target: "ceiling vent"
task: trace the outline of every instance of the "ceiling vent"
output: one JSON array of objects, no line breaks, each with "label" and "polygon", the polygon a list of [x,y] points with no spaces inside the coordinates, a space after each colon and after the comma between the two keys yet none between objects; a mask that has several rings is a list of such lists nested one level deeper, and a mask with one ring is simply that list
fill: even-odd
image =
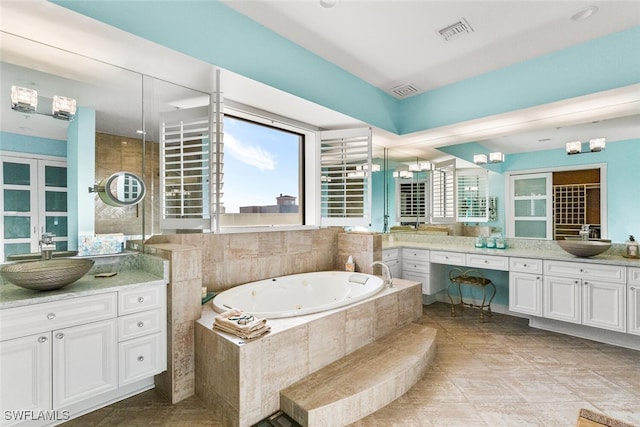
[{"label": "ceiling vent", "polygon": [[390,91],[391,92],[396,96],[401,98],[413,95],[418,93],[419,89],[415,86],[412,84],[408,83],[391,88]]},{"label": "ceiling vent", "polygon": [[465,18],[461,18],[459,21],[446,27],[442,29],[438,30],[438,32],[445,41],[448,41],[452,39],[474,31]]}]

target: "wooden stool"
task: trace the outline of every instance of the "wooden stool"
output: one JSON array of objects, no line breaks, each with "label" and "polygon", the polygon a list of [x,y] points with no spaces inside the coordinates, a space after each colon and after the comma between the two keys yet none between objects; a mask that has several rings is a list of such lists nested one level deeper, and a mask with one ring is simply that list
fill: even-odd
[{"label": "wooden stool", "polygon": [[[479,270],[471,269],[464,271],[458,268],[454,268],[449,273],[449,277],[450,283],[447,288],[447,293],[452,305],[451,312],[452,317],[456,317],[456,307],[463,311],[465,305],[471,307],[476,307],[480,309],[480,321],[484,321],[485,317],[484,309],[486,308],[488,316],[491,318],[492,314],[490,305],[496,293],[496,288],[490,279],[485,278],[483,274]],[[483,296],[481,305],[477,305],[463,302],[461,290],[461,285],[465,285],[481,287],[483,292]],[[450,290],[451,285],[457,286],[460,303],[454,303]],[[486,287],[491,285],[492,291],[490,299],[486,303]]]}]

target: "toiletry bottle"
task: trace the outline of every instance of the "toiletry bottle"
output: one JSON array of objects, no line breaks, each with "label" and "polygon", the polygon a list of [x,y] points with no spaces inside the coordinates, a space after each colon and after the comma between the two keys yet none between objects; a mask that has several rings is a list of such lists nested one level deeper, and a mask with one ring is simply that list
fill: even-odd
[{"label": "toiletry bottle", "polygon": [[354,264],[352,256],[349,256],[349,257],[345,265],[345,271],[352,272],[356,271],[355,270],[355,264]]},{"label": "toiletry bottle", "polygon": [[634,258],[638,257],[639,251],[638,242],[636,242],[634,236],[630,235],[628,240],[626,243],[626,256]]}]

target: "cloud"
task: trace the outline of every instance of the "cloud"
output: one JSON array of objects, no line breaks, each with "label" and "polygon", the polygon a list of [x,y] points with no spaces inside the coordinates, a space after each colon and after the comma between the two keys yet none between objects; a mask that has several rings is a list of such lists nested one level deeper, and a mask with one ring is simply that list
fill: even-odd
[{"label": "cloud", "polygon": [[224,139],[224,150],[226,155],[231,155],[242,162],[255,167],[262,171],[275,169],[277,163],[276,156],[260,147],[245,144],[235,138],[229,134],[225,134]]}]

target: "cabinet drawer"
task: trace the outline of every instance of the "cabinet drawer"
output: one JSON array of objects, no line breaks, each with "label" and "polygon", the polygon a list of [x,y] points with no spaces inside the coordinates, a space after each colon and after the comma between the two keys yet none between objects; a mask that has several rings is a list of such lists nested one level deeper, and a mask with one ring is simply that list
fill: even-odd
[{"label": "cabinet drawer", "polygon": [[37,304],[0,310],[0,340],[4,340],[77,325],[85,323],[114,318],[117,312],[117,301],[116,292],[83,297],[72,298],[65,300]]},{"label": "cabinet drawer", "polygon": [[402,253],[402,260],[409,260],[424,261],[429,262],[429,250],[421,249],[407,248],[403,248]]},{"label": "cabinet drawer", "polygon": [[128,314],[151,309],[161,307],[164,296],[165,288],[160,286],[148,286],[146,287],[137,287],[132,289],[124,290],[118,292],[118,311],[119,315]]},{"label": "cabinet drawer", "polygon": [[509,258],[505,256],[484,255],[476,254],[466,254],[466,265],[470,267],[485,268],[487,269],[509,271]]},{"label": "cabinet drawer", "polygon": [[464,253],[441,251],[430,251],[430,261],[433,263],[464,266],[466,265],[466,256]]},{"label": "cabinet drawer", "polygon": [[640,285],[640,268],[628,267],[628,283],[631,284]]},{"label": "cabinet drawer", "polygon": [[166,370],[165,353],[162,336],[159,332],[151,335],[126,341],[119,344],[119,385],[122,386],[154,375]]},{"label": "cabinet drawer", "polygon": [[160,308],[146,311],[125,316],[118,318],[118,333],[119,341],[122,341],[162,331],[161,330],[161,322],[163,321]]},{"label": "cabinet drawer", "polygon": [[518,258],[513,258],[513,257],[509,259],[509,271],[520,272],[535,274],[542,274],[543,270],[543,264],[542,259]]},{"label": "cabinet drawer", "polygon": [[402,268],[403,272],[408,271],[420,273],[429,273],[429,262],[425,260],[418,261],[416,260],[402,260]]},{"label": "cabinet drawer", "polygon": [[603,280],[615,283],[626,283],[626,268],[621,266],[614,266],[591,263],[570,262],[558,261],[544,261],[544,274],[562,277],[577,278],[587,278],[593,280]]},{"label": "cabinet drawer", "polygon": [[385,262],[396,260],[398,260],[399,256],[399,249],[395,248],[397,249],[386,249],[382,251],[382,261]]}]

